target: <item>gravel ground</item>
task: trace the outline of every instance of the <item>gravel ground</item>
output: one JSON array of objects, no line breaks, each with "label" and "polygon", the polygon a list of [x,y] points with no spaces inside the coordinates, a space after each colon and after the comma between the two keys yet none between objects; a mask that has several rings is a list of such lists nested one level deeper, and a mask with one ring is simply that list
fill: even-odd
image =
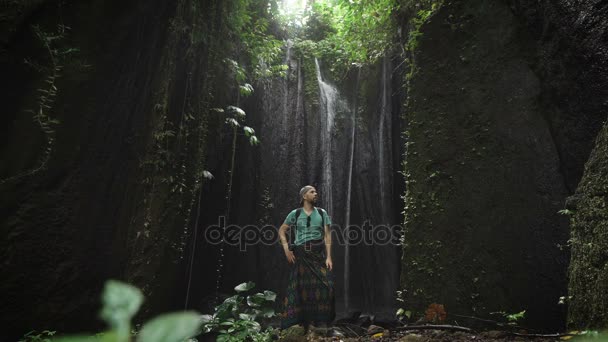
[{"label": "gravel ground", "polygon": [[[499,331],[490,331],[475,333],[457,331],[439,330],[411,330],[405,331],[376,329],[367,334],[357,337],[353,337],[335,336],[335,329],[319,329],[305,333],[302,328],[298,329],[296,328],[288,332],[284,331],[281,335],[281,341],[342,341],[346,342],[363,341],[388,341],[411,342],[426,342],[430,341],[447,342],[474,341],[517,341],[524,342],[528,341],[543,342],[548,342],[565,341],[557,337],[547,337],[517,336],[507,332]],[[334,334],[331,338],[325,336]]]}]

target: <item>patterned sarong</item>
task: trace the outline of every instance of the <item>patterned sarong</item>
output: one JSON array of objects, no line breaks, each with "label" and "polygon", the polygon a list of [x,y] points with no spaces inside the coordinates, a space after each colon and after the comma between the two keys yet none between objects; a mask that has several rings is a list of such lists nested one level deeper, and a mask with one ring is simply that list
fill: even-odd
[{"label": "patterned sarong", "polygon": [[315,240],[300,246],[294,246],[293,250],[296,260],[291,269],[285,298],[283,303],[284,307],[281,316],[281,328],[286,328],[295,324],[302,323],[306,324],[310,323],[331,322],[335,317],[333,274],[327,268],[325,264],[325,246],[323,240]]}]

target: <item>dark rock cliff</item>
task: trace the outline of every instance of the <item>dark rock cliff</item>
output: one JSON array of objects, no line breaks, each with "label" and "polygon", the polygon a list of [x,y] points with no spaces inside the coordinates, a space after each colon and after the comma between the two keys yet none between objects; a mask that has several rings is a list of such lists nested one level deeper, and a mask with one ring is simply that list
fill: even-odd
[{"label": "dark rock cliff", "polygon": [[524,2],[451,1],[446,3],[421,29],[419,48],[413,53],[413,67],[406,110],[408,138],[406,161],[406,214],[402,284],[406,291],[406,303],[422,308],[433,302],[446,304],[448,312],[469,315],[485,315],[494,311],[516,312],[526,309],[528,324],[546,328],[563,326],[566,309],[557,304],[559,297],[566,294],[566,270],[569,254],[559,248],[568,238],[567,220],[557,214],[578,183],[597,134],[606,116],[606,82],[604,28],[599,5],[592,12],[589,4],[557,4],[553,2]]},{"label": "dark rock cliff", "polygon": [[585,167],[584,175],[578,187],[575,195],[568,199],[568,208],[572,211],[571,226],[572,233],[570,241],[572,253],[572,258],[569,270],[569,279],[568,288],[570,297],[567,301],[569,306],[568,324],[573,327],[602,329],[608,327],[608,314],[605,309],[608,305],[608,169],[608,127],[606,125],[596,140],[596,144]]},{"label": "dark rock cliff", "polygon": [[[0,313],[4,333],[13,338],[32,329],[51,329],[63,332],[90,329],[98,324],[99,293],[104,281],[110,278],[123,279],[142,288],[148,299],[143,315],[183,304],[182,290],[174,290],[182,280],[182,261],[194,213],[195,195],[200,187],[207,128],[218,123],[207,117],[213,74],[209,71],[218,43],[212,38],[222,21],[208,19],[225,17],[224,8],[211,1],[197,8],[188,2],[38,1],[24,7],[16,4],[6,12],[0,57],[0,96],[3,107],[0,158],[0,248],[2,259],[2,306]],[[53,100],[38,106],[42,95]]]},{"label": "dark rock cliff", "polygon": [[[569,271],[568,296],[565,301],[568,306],[568,325],[577,328],[604,328],[608,326],[608,320],[605,309],[607,305],[606,254],[606,234],[608,230],[606,214],[606,179],[608,167],[606,160],[608,153],[606,146],[606,127],[596,136],[608,114],[608,16],[608,4],[603,1],[513,1],[513,8],[522,15],[531,33],[540,38],[537,65],[545,88],[543,102],[552,109],[549,116],[560,156],[562,171],[566,178],[570,193],[576,189],[575,194],[566,201],[566,208],[571,211],[571,259]],[[592,154],[588,153],[593,146]]]}]

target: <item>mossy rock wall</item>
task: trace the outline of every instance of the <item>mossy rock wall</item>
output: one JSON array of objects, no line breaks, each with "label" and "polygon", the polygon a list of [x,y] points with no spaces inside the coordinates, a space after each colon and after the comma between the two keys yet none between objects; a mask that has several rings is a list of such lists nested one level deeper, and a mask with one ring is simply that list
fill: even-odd
[{"label": "mossy rock wall", "polygon": [[[542,81],[532,67],[535,56],[535,41],[526,32],[508,5],[502,1],[449,1],[421,27],[418,48],[414,51],[405,112],[407,127],[404,251],[402,266],[401,283],[404,288],[404,306],[421,312],[431,303],[444,304],[448,313],[489,318],[491,312],[503,311],[512,313],[526,310],[529,326],[562,327],[566,309],[558,305],[558,298],[565,293],[567,254],[556,245],[567,240],[567,219],[557,214],[569,192],[560,167],[560,159],[546,115],[547,109],[540,104]],[[461,322],[456,316],[449,317]]]},{"label": "mossy rock wall", "polygon": [[578,328],[586,328],[605,329],[608,325],[608,261],[608,127],[606,125],[598,137],[596,145],[585,167],[584,175],[578,187],[575,195],[568,199],[568,208],[572,211],[571,226],[571,237],[570,241],[572,258],[569,270],[569,281],[568,288],[570,297],[569,302],[568,322],[570,326]]}]

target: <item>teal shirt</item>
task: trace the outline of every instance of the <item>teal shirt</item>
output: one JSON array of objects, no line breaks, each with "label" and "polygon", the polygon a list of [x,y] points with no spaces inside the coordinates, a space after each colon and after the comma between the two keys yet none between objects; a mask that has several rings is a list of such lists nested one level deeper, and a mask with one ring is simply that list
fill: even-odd
[{"label": "teal shirt", "polygon": [[[296,229],[296,237],[294,243],[296,245],[300,245],[307,241],[322,239],[324,235],[324,229],[322,226],[322,219],[316,207],[315,207],[310,216],[310,226],[307,227],[308,216],[303,208],[298,219],[297,228],[295,222],[296,209],[292,210],[287,216],[284,223],[291,226]],[[324,216],[324,225],[331,225],[331,219],[325,210],[321,209]]]}]

